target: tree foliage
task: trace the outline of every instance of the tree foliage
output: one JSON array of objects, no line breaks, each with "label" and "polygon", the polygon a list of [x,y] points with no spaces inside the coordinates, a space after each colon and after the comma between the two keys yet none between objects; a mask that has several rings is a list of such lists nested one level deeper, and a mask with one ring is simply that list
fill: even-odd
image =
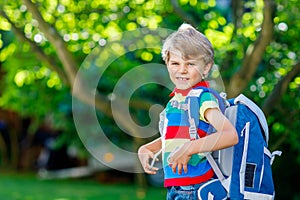
[{"label": "tree foliage", "polygon": [[[24,117],[28,117],[35,120],[38,125],[47,116],[51,115],[54,119],[55,128],[62,130],[76,138],[75,129],[70,116],[71,112],[71,95],[92,106],[94,102],[100,118],[108,129],[118,133],[122,138],[122,131],[116,129],[110,117],[112,116],[109,98],[113,88],[122,74],[138,65],[152,62],[162,63],[159,50],[145,48],[136,50],[119,58],[117,62],[113,63],[99,83],[99,88],[94,100],[83,88],[73,88],[76,74],[82,62],[97,46],[104,46],[120,33],[146,27],[154,31],[161,27],[175,30],[184,22],[190,23],[199,29],[211,40],[216,52],[215,64],[219,67],[227,92],[230,97],[242,92],[257,102],[263,109],[267,117],[270,129],[271,139],[270,143],[271,149],[283,149],[286,156],[282,157],[276,166],[281,166],[285,161],[291,159],[287,154],[292,151],[297,161],[292,161],[299,166],[300,158],[300,146],[298,132],[300,124],[300,76],[299,50],[297,40],[300,36],[299,30],[300,22],[299,0],[288,1],[258,0],[245,1],[235,0],[230,1],[162,0],[104,1],[40,0],[6,1],[2,0],[1,4],[0,31],[0,58],[2,75],[0,79],[1,88],[0,105],[3,109],[12,110]],[[146,115],[150,106],[154,103],[165,103],[168,99],[156,94],[160,91],[166,94],[170,91],[157,86],[147,85],[138,90],[134,95],[130,104],[133,117],[139,125],[148,123],[149,119],[142,117]],[[135,129],[121,116],[116,116],[122,125],[134,135],[138,135]],[[149,38],[155,42],[158,38],[142,37],[140,42],[146,43]],[[279,167],[274,169],[276,174],[280,172]],[[115,134],[110,137],[118,142]]]}]

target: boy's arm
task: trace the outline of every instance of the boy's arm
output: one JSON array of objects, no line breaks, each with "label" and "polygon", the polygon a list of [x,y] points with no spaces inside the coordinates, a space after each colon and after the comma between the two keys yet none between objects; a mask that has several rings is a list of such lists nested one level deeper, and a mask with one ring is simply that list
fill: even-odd
[{"label": "boy's arm", "polygon": [[150,164],[149,160],[154,158],[154,154],[160,150],[161,150],[162,146],[161,138],[157,138],[157,139],[153,141],[143,145],[139,148],[138,152],[138,156],[141,163],[145,172],[149,174],[156,174],[156,172],[158,169],[159,168],[149,166],[151,165]]},{"label": "boy's arm", "polygon": [[169,160],[172,164],[172,168],[175,173],[178,166],[178,173],[181,173],[182,168],[186,172],[187,168],[187,164],[190,158],[193,154],[209,152],[229,147],[237,144],[238,140],[238,136],[235,128],[227,118],[216,108],[206,109],[204,116],[205,115],[206,120],[218,131],[214,133],[202,138],[195,140],[187,142],[175,153],[173,155]]},{"label": "boy's arm", "polygon": [[214,133],[207,136],[203,138],[200,138],[199,141],[195,141],[195,144],[190,145],[194,148],[191,148],[191,154],[198,153],[209,152],[214,151],[232,146],[238,143],[238,136],[235,128],[227,118],[223,114],[219,109],[214,108],[212,109],[207,109],[205,113],[205,117],[210,124],[218,131]]}]

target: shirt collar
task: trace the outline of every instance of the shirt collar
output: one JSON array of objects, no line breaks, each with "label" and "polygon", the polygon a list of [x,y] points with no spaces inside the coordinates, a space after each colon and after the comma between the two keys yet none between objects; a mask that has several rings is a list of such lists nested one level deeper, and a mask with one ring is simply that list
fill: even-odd
[{"label": "shirt collar", "polygon": [[202,87],[209,87],[209,83],[206,81],[202,81],[198,83],[192,87],[184,90],[179,89],[175,88],[169,96],[171,97],[175,95],[175,93],[179,93],[183,95],[184,96],[186,96],[189,92],[191,89],[201,86]]}]

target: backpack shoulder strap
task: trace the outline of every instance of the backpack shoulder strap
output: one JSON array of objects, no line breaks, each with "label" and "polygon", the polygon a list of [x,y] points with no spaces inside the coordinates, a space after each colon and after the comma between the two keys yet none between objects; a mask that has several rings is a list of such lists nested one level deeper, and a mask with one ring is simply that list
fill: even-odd
[{"label": "backpack shoulder strap", "polygon": [[189,124],[190,124],[189,130],[191,139],[196,139],[198,136],[197,132],[197,128],[199,123],[199,112],[200,106],[199,104],[201,96],[203,93],[208,92],[210,93],[217,99],[221,112],[224,113],[227,105],[228,104],[226,100],[226,95],[221,96],[218,92],[210,88],[199,86],[200,87],[193,88],[188,94],[186,98],[187,109],[188,113]]},{"label": "backpack shoulder strap", "polygon": [[[226,101],[226,97],[221,97],[218,92],[212,89],[204,87],[198,87],[193,89],[192,89],[187,96],[186,99],[188,106],[187,108],[189,121],[190,124],[189,131],[191,139],[196,139],[198,135],[197,132],[197,128],[199,121],[199,111],[200,107],[199,103],[199,99],[204,92],[209,92],[211,93],[217,98],[219,105],[220,108],[223,113],[225,112],[226,105],[224,102]],[[209,152],[204,153],[204,154],[214,171],[216,175],[225,189],[229,192],[229,179],[226,179],[220,169],[217,163],[214,159],[210,152]]]},{"label": "backpack shoulder strap", "polygon": [[189,128],[189,132],[191,140],[197,139],[198,137],[197,129],[199,122],[199,111],[200,107],[199,103],[199,99],[202,93],[204,92],[205,88],[193,88],[188,94],[186,98],[187,110],[188,114]]}]

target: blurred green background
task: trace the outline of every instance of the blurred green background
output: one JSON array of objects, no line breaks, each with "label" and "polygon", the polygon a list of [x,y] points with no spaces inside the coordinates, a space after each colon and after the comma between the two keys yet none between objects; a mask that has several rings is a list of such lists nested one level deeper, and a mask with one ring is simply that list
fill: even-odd
[{"label": "blurred green background", "polygon": [[[281,150],[283,154],[275,159],[272,167],[276,190],[276,199],[300,199],[300,192],[297,187],[300,176],[299,168],[300,164],[300,66],[299,59],[300,19],[299,0],[282,1],[278,0],[207,0],[203,1],[191,0],[55,0],[17,0],[13,1],[1,0],[0,7],[0,199],[164,199],[166,190],[161,187],[160,176],[150,178],[141,173],[128,173],[103,167],[93,159],[78,136],[72,114],[72,97],[88,105],[95,105],[98,119],[107,137],[117,146],[135,152],[140,145],[158,136],[146,138],[140,137],[138,131],[125,120],[119,122],[133,135],[127,134],[115,123],[109,103],[113,97],[113,89],[122,76],[137,66],[154,63],[162,63],[159,46],[166,35],[162,30],[175,30],[184,22],[192,24],[209,38],[215,49],[215,63],[220,73],[211,74],[212,78],[221,77],[228,96],[233,97],[240,93],[244,93],[258,104],[266,114],[270,132],[269,146],[271,150]],[[96,98],[91,98],[83,88],[77,88],[78,92],[72,92],[77,70],[88,56],[97,48],[101,50],[125,32],[132,32],[146,29],[150,31],[133,38],[125,48],[117,42],[113,50],[118,57],[109,63],[98,84]],[[169,89],[160,85],[148,83],[140,87],[133,93],[129,104],[131,117],[137,124],[146,125],[150,122],[149,109],[154,104],[164,105],[168,100]],[[110,52],[102,52],[99,63],[105,63],[109,56],[104,57]],[[106,154],[104,158],[108,161],[114,159],[113,154]],[[139,167],[137,163],[128,163],[127,167]],[[140,76],[150,76],[147,70]],[[158,77],[165,72],[157,71]],[[129,87],[122,85],[124,91]],[[157,32],[162,35],[150,34]]]}]

